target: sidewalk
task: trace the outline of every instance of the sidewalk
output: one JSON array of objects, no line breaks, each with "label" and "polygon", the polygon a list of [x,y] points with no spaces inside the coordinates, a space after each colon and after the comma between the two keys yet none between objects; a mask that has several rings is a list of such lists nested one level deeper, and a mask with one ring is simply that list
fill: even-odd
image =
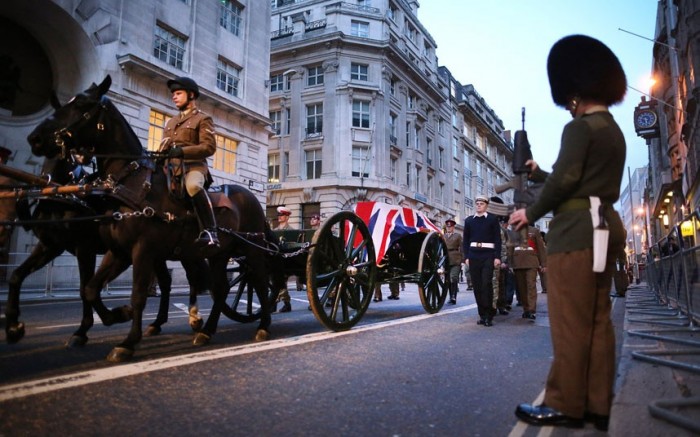
[{"label": "sidewalk", "polygon": [[624,336],[620,353],[614,402],[612,409],[609,436],[696,436],[700,434],[700,331],[688,327],[688,319],[669,308],[658,303],[653,292],[645,283],[630,286],[625,301]]}]

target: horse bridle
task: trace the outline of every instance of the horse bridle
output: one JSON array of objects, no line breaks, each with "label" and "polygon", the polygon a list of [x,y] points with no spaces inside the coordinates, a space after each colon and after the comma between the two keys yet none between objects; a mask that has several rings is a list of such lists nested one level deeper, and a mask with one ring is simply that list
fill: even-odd
[{"label": "horse bridle", "polygon": [[66,144],[66,141],[73,137],[73,133],[78,127],[82,127],[90,122],[90,120],[99,115],[96,123],[96,127],[98,134],[104,131],[105,127],[104,121],[106,105],[108,100],[106,96],[102,95],[97,105],[90,110],[83,113],[82,116],[72,123],[62,128],[56,130],[53,134],[54,138],[54,142],[61,151],[61,155],[62,159],[68,159],[72,157]]}]

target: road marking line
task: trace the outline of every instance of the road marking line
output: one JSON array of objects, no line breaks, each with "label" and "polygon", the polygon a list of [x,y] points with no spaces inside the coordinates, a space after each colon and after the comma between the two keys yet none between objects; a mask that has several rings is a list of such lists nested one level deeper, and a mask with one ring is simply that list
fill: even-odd
[{"label": "road marking line", "polygon": [[368,331],[399,325],[421,321],[429,318],[462,312],[475,308],[475,304],[465,306],[442,311],[435,314],[424,314],[357,327],[343,332],[331,332],[327,331],[282,339],[230,347],[214,350],[152,360],[144,362],[119,365],[107,368],[93,370],[0,386],[0,402],[53,391],[132,376],[145,373],[194,364],[201,362],[227,358],[315,342],[331,338],[357,334]]}]

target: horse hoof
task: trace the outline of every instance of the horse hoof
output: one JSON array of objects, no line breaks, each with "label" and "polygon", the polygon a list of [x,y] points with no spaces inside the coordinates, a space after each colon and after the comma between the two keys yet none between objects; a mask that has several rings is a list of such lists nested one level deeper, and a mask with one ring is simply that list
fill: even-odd
[{"label": "horse hoof", "polygon": [[6,339],[7,343],[12,344],[19,342],[23,338],[25,334],[25,326],[23,322],[20,322],[15,325],[6,327]]},{"label": "horse hoof", "polygon": [[147,337],[154,336],[160,334],[162,330],[159,326],[149,325],[145,330],[143,335]]},{"label": "horse hoof", "polygon": [[269,340],[270,335],[268,331],[262,329],[258,329],[256,333],[255,340],[256,342],[260,342]]},{"label": "horse hoof", "polygon": [[66,343],[66,348],[70,349],[73,348],[77,348],[82,347],[86,345],[88,341],[88,339],[86,336],[72,335]]},{"label": "horse hoof", "polygon": [[128,361],[133,357],[134,351],[123,347],[114,347],[107,357],[107,361],[115,363],[124,362]]},{"label": "horse hoof", "polygon": [[193,343],[196,346],[202,346],[210,344],[211,336],[209,335],[201,332],[197,332],[199,333],[196,333],[194,338]]}]

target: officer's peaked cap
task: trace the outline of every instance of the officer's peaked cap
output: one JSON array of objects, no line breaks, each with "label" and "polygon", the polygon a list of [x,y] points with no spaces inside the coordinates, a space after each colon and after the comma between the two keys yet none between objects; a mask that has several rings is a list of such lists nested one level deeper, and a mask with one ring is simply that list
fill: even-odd
[{"label": "officer's peaked cap", "polygon": [[183,90],[194,93],[194,97],[196,100],[199,96],[199,88],[197,84],[193,79],[186,77],[179,77],[167,81],[167,85],[170,91],[173,92],[177,90]]},{"label": "officer's peaked cap", "polygon": [[627,84],[624,71],[617,57],[607,46],[598,40],[584,35],[571,35],[561,39],[553,45],[548,56],[547,67],[552,97],[555,104],[562,107],[566,107],[570,100],[575,97],[597,101],[609,106],[621,102],[625,95]]}]

